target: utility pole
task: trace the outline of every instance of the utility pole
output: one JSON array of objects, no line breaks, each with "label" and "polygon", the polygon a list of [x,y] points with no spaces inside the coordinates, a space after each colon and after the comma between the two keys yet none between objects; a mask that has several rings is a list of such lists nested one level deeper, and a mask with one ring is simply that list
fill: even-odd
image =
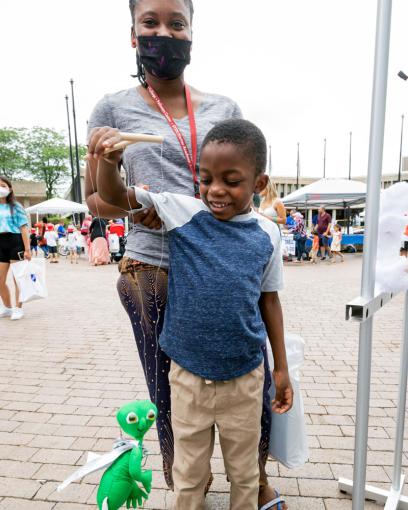
[{"label": "utility pole", "polygon": [[297,191],[299,189],[300,181],[300,144],[298,141],[297,146],[297,174],[296,183],[296,187]]}]

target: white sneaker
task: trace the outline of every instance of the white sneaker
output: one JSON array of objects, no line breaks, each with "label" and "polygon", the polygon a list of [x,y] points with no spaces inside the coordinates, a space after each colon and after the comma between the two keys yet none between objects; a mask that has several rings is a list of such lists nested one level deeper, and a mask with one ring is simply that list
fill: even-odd
[{"label": "white sneaker", "polygon": [[2,318],[11,317],[13,310],[12,308],[3,307],[0,311],[0,318]]},{"label": "white sneaker", "polygon": [[11,319],[12,320],[18,320],[24,317],[24,312],[22,308],[15,308],[12,310]]}]

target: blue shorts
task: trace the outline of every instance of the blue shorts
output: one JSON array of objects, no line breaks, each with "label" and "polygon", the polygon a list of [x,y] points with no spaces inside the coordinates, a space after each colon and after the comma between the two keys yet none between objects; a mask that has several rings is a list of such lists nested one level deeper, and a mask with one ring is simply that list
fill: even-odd
[{"label": "blue shorts", "polygon": [[322,247],[328,248],[330,245],[330,238],[326,236],[322,235],[319,235],[319,246]]}]

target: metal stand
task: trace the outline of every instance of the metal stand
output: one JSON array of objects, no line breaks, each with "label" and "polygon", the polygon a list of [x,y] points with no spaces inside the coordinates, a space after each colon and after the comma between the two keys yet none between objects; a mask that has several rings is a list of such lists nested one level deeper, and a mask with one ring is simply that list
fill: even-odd
[{"label": "metal stand", "polygon": [[391,23],[392,0],[378,0],[375,57],[373,85],[369,156],[367,182],[366,218],[365,241],[362,273],[361,296],[347,306],[346,314],[348,319],[358,320],[360,325],[357,397],[356,410],[356,425],[353,481],[340,480],[339,489],[353,494],[352,510],[363,510],[366,497],[386,504],[386,510],[395,510],[399,508],[408,508],[408,500],[401,496],[402,486],[404,479],[401,475],[402,445],[404,427],[405,403],[408,363],[407,298],[405,305],[404,334],[397,427],[397,435],[394,464],[393,488],[388,493],[372,487],[366,487],[366,475],[369,407],[371,372],[372,338],[374,314],[390,299],[391,295],[374,296],[377,252],[379,213],[383,151],[389,51]]},{"label": "metal stand", "polygon": [[[403,337],[402,345],[398,403],[395,447],[394,456],[393,480],[391,489],[388,491],[368,485],[363,486],[364,498],[375,501],[380,504],[385,504],[385,510],[408,510],[408,498],[402,495],[402,490],[404,485],[405,477],[402,473],[402,458],[405,421],[407,386],[408,364],[408,291],[405,296]],[[348,304],[346,308],[346,316],[348,320],[365,321],[367,317],[371,317],[388,302],[393,298],[392,294],[382,294],[377,296],[370,302],[365,302],[360,297]],[[339,490],[354,495],[353,486],[353,481],[341,478],[339,481]],[[359,444],[356,439],[356,452],[359,447]],[[359,474],[355,471],[355,480]],[[363,506],[356,506],[362,510]],[[354,497],[353,499],[353,509],[354,507]]]}]

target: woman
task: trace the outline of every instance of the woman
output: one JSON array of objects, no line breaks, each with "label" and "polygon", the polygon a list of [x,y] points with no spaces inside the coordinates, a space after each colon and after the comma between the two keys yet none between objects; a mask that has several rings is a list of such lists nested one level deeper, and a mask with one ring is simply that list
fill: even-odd
[{"label": "woman", "polygon": [[19,290],[15,282],[15,299],[16,307],[12,307],[10,291],[6,283],[8,272],[11,264],[16,262],[22,259],[31,260],[30,237],[29,239],[28,220],[26,214],[23,208],[15,199],[11,183],[5,176],[0,176],[0,296],[4,307],[0,311],[0,318],[10,317],[12,321],[22,319],[24,313],[22,309],[22,304],[19,300]]},{"label": "woman", "polygon": [[301,264],[303,254],[305,254],[308,259],[308,255],[306,249],[307,233],[303,216],[301,213],[298,212],[294,214],[295,225],[292,230],[296,244],[296,252],[297,258],[296,262]]},{"label": "woman", "polygon": [[270,179],[267,186],[260,194],[262,198],[262,201],[260,205],[259,212],[273,221],[279,225],[286,225],[286,211],[285,207],[283,203],[278,196],[277,192],[276,187]]},{"label": "woman", "polygon": [[[203,93],[185,84],[183,71],[190,61],[192,31],[193,5],[191,0],[129,0],[132,18],[131,45],[136,49],[138,77],[141,85],[103,98],[96,107],[89,122],[91,140],[94,133],[108,126],[127,132],[161,134],[164,138],[164,145],[132,144],[123,154],[122,163],[127,175],[128,185],[147,185],[152,192],[169,191],[197,197],[198,188],[197,159],[204,136],[214,124],[225,119],[242,116],[239,107],[227,97]],[[167,295],[167,277],[168,259],[167,240],[160,229],[162,224],[152,208],[133,217],[134,226],[128,234],[125,258],[121,261],[118,289],[121,300],[130,318],[151,398],[159,408],[157,425],[166,482],[172,488],[173,439],[170,415],[170,398],[168,376],[170,361],[160,348],[158,340],[162,328]],[[123,218],[124,210],[101,200],[97,191],[97,165],[91,154],[100,155],[104,148],[90,146],[86,180],[87,205],[93,214],[109,218]],[[268,391],[271,381],[265,350],[266,369],[264,407],[260,453],[261,481],[259,503],[261,508],[276,497],[276,491],[268,486],[265,465],[267,461],[271,415]]]},{"label": "woman", "polygon": [[45,238],[45,234],[47,230],[48,221],[47,217],[43,217],[41,222],[35,224],[35,226],[38,230],[37,229],[39,238],[38,243],[38,244],[43,252],[45,258],[48,258],[49,254],[49,250],[47,244],[47,242]]},{"label": "woman", "polygon": [[107,223],[104,219],[100,218],[94,218],[91,223],[89,229],[90,237],[89,256],[89,260],[92,265],[96,266],[101,265],[105,265],[110,263],[110,257],[107,240],[106,239],[106,231]]}]

